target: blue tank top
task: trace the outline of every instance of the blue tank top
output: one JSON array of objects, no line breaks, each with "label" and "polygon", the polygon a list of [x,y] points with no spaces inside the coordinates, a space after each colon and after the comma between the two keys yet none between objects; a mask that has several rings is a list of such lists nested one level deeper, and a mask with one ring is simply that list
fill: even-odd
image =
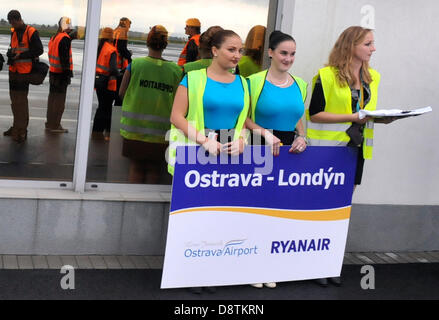
[{"label": "blue tank top", "polygon": [[257,103],[255,114],[255,122],[264,128],[282,131],[294,131],[297,123],[303,115],[305,109],[301,93],[299,87],[296,82],[292,85],[286,88],[277,87],[266,80],[264,86]]},{"label": "blue tank top", "polygon": [[[208,77],[203,97],[204,119],[205,128],[216,130],[227,129],[233,129],[242,110],[244,98],[244,90],[239,76],[235,76],[235,80],[231,83],[224,83],[213,80]],[[188,87],[187,74],[179,84]]]}]

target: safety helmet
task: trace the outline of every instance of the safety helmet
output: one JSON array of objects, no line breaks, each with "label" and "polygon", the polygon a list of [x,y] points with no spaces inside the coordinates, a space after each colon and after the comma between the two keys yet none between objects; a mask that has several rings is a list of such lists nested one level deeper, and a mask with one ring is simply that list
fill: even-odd
[{"label": "safety helmet", "polygon": [[102,29],[100,34],[100,38],[103,39],[113,39],[113,29],[109,27],[106,27]]},{"label": "safety helmet", "polygon": [[187,20],[186,21],[186,25],[190,27],[201,27],[201,25],[200,21],[196,18],[191,18]]},{"label": "safety helmet", "polygon": [[58,24],[62,31],[68,30],[72,30],[72,23],[70,18],[65,16],[63,16],[59,21],[59,23]]}]

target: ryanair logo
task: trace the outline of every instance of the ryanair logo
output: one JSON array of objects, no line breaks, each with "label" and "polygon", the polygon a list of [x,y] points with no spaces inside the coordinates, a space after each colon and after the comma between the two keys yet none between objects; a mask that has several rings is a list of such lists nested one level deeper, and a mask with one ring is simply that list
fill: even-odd
[{"label": "ryanair logo", "polygon": [[316,239],[296,240],[276,241],[272,241],[271,250],[271,254],[295,253],[298,252],[323,251],[328,251],[331,249],[329,248],[331,241],[327,238],[323,238],[321,239]]}]

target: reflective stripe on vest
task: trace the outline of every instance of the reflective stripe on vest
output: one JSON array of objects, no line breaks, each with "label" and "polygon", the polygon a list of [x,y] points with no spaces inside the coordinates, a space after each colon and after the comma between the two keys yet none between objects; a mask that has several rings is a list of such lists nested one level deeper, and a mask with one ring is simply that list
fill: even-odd
[{"label": "reflective stripe on vest", "polygon": [[111,72],[110,71],[110,67],[108,67],[104,65],[98,64],[97,62],[96,67],[98,69],[100,69],[100,72],[97,73],[102,73],[108,75],[107,73]]},{"label": "reflective stripe on vest", "polygon": [[[17,33],[15,30],[12,33],[11,42],[10,46],[13,53],[21,53],[29,51],[29,41],[36,29],[27,25],[22,37],[22,40],[19,44]],[[19,59],[15,60],[13,64],[9,66],[9,71],[21,73],[21,74],[30,73],[32,69],[32,59],[28,58],[29,59]]]},{"label": "reflective stripe on vest", "polygon": [[143,134],[157,136],[163,140],[163,138],[166,134],[168,130],[169,129],[158,129],[148,128],[144,128],[137,126],[132,126],[124,124],[121,124],[121,129],[133,133]]},{"label": "reflective stripe on vest", "polygon": [[200,45],[200,34],[195,34],[197,35],[192,36],[186,44],[183,49],[181,53],[179,58],[178,63],[179,66],[183,67],[184,65],[187,61],[186,56],[187,58],[187,47],[190,41],[193,39],[198,48]]},{"label": "reflective stripe on vest", "polygon": [[[204,132],[204,114],[203,97],[207,80],[207,73],[206,69],[200,69],[188,73],[188,102],[189,100],[188,110],[186,118],[190,125],[191,125],[199,132]],[[173,125],[171,125],[170,135],[166,138],[169,140],[168,157],[168,171],[172,176],[174,173],[174,167],[176,159],[176,147],[183,145],[192,145],[197,144],[190,140],[179,130]],[[244,98],[242,111],[238,117],[234,130],[233,140],[239,139],[243,127],[248,114],[250,102],[248,86],[245,77],[239,76],[240,77],[244,92]]]},{"label": "reflective stripe on vest", "polygon": [[117,91],[117,77],[115,76],[110,76],[109,79],[107,87],[107,90],[115,92]]},{"label": "reflective stripe on vest", "polygon": [[144,58],[136,58],[132,62],[130,81],[123,100],[120,134],[127,139],[147,142],[152,143],[166,143],[165,137],[170,128],[170,114],[175,93],[181,78],[181,69],[173,62],[147,57]]},{"label": "reflective stripe on vest", "polygon": [[[64,32],[58,34],[50,39],[48,47],[49,47],[48,53],[50,68],[50,72],[57,73],[62,73],[63,71],[59,54],[59,44],[62,39],[70,36],[66,33]],[[69,69],[73,71],[72,50],[70,46],[69,57]]]},{"label": "reflective stripe on vest", "polygon": [[[336,78],[337,70],[332,67],[326,67],[319,70],[319,74],[314,77],[313,82],[313,91],[315,86],[316,81],[320,77],[326,103],[324,111],[336,114],[352,114],[352,101],[351,90],[349,86],[341,87]],[[346,146],[350,140],[349,136],[347,135],[346,131],[352,124],[351,122],[339,123],[315,123],[310,121],[309,110],[306,110],[307,128],[307,135],[310,145],[323,146]],[[365,159],[371,159],[373,151],[373,135],[374,121],[368,121],[365,126],[363,132],[364,138],[363,147],[363,155]],[[365,107],[366,110],[375,110],[377,103],[378,86],[380,81],[380,74],[373,69],[369,69],[373,81],[369,84],[371,95],[369,103]]]},{"label": "reflective stripe on vest", "polygon": [[[248,78],[250,82],[251,102],[251,118],[255,123],[255,115],[257,103],[264,86],[268,72],[268,70],[265,70],[258,73],[252,75]],[[294,76],[290,74],[290,75],[294,80],[297,84],[300,90],[302,97],[303,102],[305,102],[307,95],[307,88],[308,84],[302,79],[300,77]]]},{"label": "reflective stripe on vest", "polygon": [[162,117],[155,115],[144,114],[140,114],[132,112],[127,111],[123,111],[122,113],[122,117],[125,117],[140,120],[145,120],[163,123],[169,125],[170,125],[170,121],[169,117]]}]

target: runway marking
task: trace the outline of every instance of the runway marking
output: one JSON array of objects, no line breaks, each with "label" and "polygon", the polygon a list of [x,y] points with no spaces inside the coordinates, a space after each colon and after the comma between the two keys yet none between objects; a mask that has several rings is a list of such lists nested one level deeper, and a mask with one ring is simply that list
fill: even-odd
[{"label": "runway marking", "polygon": [[[46,117],[29,117],[29,120],[38,120],[45,121],[47,120]],[[4,115],[0,115],[0,119],[13,119],[13,116]],[[77,120],[73,119],[62,119],[62,121],[71,122],[77,122]]]}]

